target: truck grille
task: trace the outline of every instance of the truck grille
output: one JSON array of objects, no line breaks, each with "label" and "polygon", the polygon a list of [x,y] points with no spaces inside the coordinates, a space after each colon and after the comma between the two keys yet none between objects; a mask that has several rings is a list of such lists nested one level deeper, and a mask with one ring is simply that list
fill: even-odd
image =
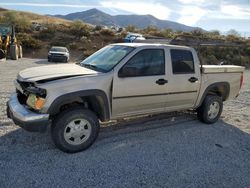
[{"label": "truck grille", "polygon": [[63,54],[53,54],[52,52],[51,56],[56,57],[61,57],[65,55]]}]

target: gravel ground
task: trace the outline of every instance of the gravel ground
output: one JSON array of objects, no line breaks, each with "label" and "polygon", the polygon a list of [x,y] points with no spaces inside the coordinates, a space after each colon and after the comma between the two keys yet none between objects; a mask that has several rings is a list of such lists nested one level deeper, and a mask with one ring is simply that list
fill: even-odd
[{"label": "gravel ground", "polygon": [[250,94],[250,72],[246,70],[244,84],[241,94],[237,99],[225,103],[224,110],[221,120],[213,125],[203,124],[196,120],[195,114],[188,112],[180,112],[164,114],[157,116],[135,119],[129,122],[119,122],[115,125],[102,128],[99,137],[93,146],[86,151],[75,154],[66,154],[55,148],[48,133],[43,134],[27,132],[17,127],[6,116],[5,105],[10,95],[14,91],[13,80],[18,72],[24,68],[46,64],[43,60],[22,59],[17,61],[0,62],[0,187],[110,187],[208,187],[249,187],[250,183]]}]

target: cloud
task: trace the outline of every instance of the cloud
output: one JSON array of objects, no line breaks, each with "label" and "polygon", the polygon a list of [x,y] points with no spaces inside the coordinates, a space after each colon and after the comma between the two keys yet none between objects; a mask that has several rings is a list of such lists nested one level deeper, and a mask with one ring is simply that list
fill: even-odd
[{"label": "cloud", "polygon": [[200,19],[208,13],[208,11],[197,6],[184,6],[180,11],[180,16],[181,16],[178,20],[178,22],[183,24],[192,26],[196,24]]},{"label": "cloud", "polygon": [[186,4],[200,4],[205,2],[207,0],[177,0],[181,3]]},{"label": "cloud", "polygon": [[223,18],[228,19],[228,18],[233,19],[250,19],[250,7],[244,6],[246,7],[244,7],[237,5],[226,5],[222,4],[221,7],[221,11],[220,9],[221,15],[218,15],[219,18]]},{"label": "cloud", "polygon": [[101,0],[100,5],[105,8],[109,8],[118,9],[131,12],[132,13],[141,15],[150,14],[154,16],[159,19],[168,19],[171,12],[171,10],[167,7],[161,4],[162,3],[158,3],[146,2],[148,3],[142,2],[120,2],[106,1],[102,1]]}]

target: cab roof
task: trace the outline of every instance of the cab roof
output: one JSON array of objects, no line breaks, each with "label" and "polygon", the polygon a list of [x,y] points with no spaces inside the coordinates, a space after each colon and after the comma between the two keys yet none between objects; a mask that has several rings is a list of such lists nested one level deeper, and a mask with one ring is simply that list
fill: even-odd
[{"label": "cab roof", "polygon": [[192,48],[187,46],[173,45],[168,44],[152,43],[117,43],[115,44],[111,44],[114,45],[125,46],[137,48],[138,47],[145,47],[143,46],[151,47],[149,46],[154,47],[171,47],[185,49],[190,49]]}]

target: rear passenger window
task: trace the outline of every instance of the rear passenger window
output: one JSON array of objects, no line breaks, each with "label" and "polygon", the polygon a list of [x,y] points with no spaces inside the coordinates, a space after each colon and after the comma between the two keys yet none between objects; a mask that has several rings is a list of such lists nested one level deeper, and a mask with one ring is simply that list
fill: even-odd
[{"label": "rear passenger window", "polygon": [[170,51],[171,55],[172,65],[173,74],[185,74],[194,73],[194,63],[193,56],[191,52],[187,50],[183,50],[171,49]]}]

